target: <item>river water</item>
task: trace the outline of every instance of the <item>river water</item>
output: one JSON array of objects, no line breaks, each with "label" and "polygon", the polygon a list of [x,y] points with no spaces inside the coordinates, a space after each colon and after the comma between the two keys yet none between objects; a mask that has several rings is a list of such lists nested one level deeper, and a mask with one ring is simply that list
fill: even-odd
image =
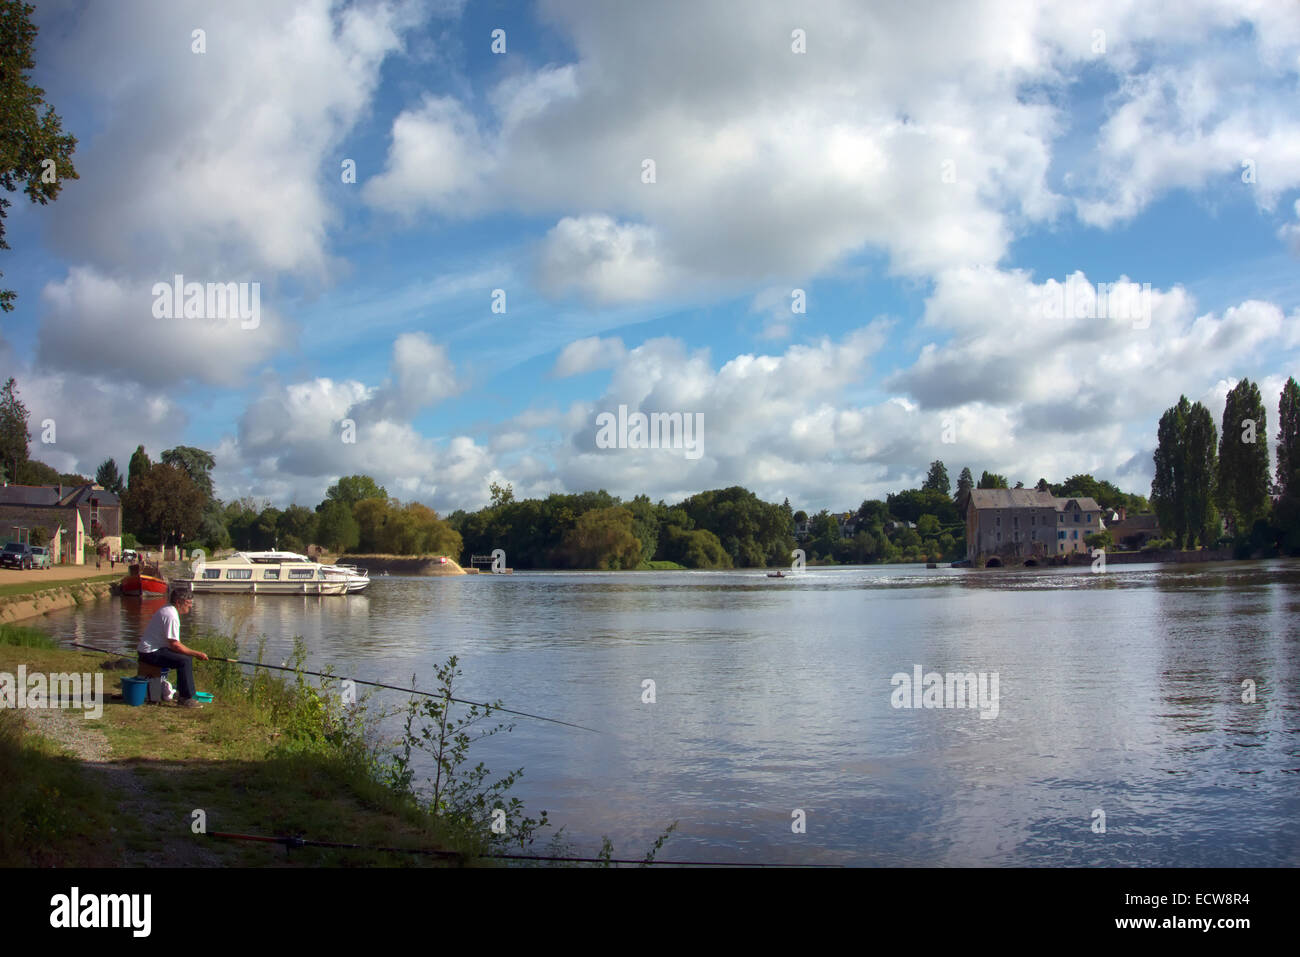
[{"label": "river water", "polygon": [[[526,769],[513,791],[534,815],[544,807],[579,851],[594,851],[608,834],[618,855],[640,857],[669,822],[681,822],[659,856],[674,859],[863,865],[1060,865],[1271,866],[1300,864],[1300,562],[1278,561],[1194,565],[983,571],[887,566],[814,569],[776,581],[759,572],[544,573],[436,578],[376,578],[366,593],[339,598],[200,595],[181,637],[208,628],[266,637],[268,662],[285,659],[297,634],[306,639],[310,667],[332,664],[341,675],[432,688],[435,666],[455,653],[465,673],[460,696],[589,725],[599,735],[521,718],[513,731],[476,744],[472,756],[499,772]],[[37,623],[59,636],[129,649],[155,606],[114,599],[49,614]],[[980,707],[928,707],[893,679],[920,673],[975,673],[986,695]],[[240,653],[251,658],[257,641],[244,638]]]}]

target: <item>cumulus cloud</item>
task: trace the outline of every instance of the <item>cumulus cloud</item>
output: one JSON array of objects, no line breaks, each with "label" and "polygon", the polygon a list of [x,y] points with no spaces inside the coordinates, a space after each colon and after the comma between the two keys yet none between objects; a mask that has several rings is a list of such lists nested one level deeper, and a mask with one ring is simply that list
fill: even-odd
[{"label": "cumulus cloud", "polygon": [[552,372],[553,376],[560,378],[578,375],[598,369],[607,368],[617,363],[626,353],[626,349],[621,339],[617,338],[586,337],[573,342],[564,348],[558,357]]}]

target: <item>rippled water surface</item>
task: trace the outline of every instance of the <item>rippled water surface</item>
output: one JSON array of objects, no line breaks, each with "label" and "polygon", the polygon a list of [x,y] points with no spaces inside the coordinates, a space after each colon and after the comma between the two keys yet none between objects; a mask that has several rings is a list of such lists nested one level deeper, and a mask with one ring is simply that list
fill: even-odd
[{"label": "rippled water surface", "polygon": [[[600,728],[599,735],[521,719],[513,732],[476,745],[475,755],[497,771],[526,768],[514,791],[535,812],[544,807],[584,851],[609,834],[618,853],[640,853],[670,821],[681,822],[661,856],[702,860],[870,865],[1296,865],[1300,850],[1300,563],[1282,561],[1174,566],[982,571],[893,566],[818,569],[777,581],[760,572],[543,573],[445,578],[376,578],[367,593],[340,598],[200,596],[182,634],[209,627],[267,637],[267,661],[285,659],[297,634],[305,638],[313,667],[332,663],[341,675],[431,687],[435,665],[455,653],[465,669],[463,695]],[[977,709],[893,708],[891,677],[925,671],[998,674],[998,717],[982,720]],[[155,606],[115,599],[47,615],[42,624],[62,637],[130,647]],[[807,833],[791,833],[794,808],[806,812]],[[655,703],[642,703],[644,679],[655,681]],[[1246,680],[1255,682],[1256,703],[1241,702]],[[1093,831],[1096,809],[1105,813],[1105,834]]]}]

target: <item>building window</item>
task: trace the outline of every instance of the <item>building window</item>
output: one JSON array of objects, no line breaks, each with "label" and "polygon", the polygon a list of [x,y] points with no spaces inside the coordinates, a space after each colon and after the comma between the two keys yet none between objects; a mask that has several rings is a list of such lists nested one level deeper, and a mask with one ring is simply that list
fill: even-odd
[{"label": "building window", "polygon": [[1072,538],[1075,540],[1079,539],[1078,538],[1078,530],[1074,530],[1073,533]]},{"label": "building window", "polygon": [[1013,524],[1017,529],[1019,526],[1019,516],[1015,516],[1013,519]]},{"label": "building window", "polygon": [[1074,522],[1077,523],[1081,521],[1080,513],[1076,512],[1073,517]]},{"label": "building window", "polygon": [[996,539],[999,543],[1001,539],[1001,535],[999,530],[996,535]]},{"label": "building window", "polygon": [[1086,521],[1087,523],[1091,523],[1092,519],[1092,515],[1091,513],[1087,513],[1086,517]]},{"label": "building window", "polygon": [[1058,540],[1062,540],[1066,538],[1066,534],[1064,530],[1058,531]]},{"label": "building window", "polygon": [[995,521],[996,526],[1000,527],[1001,520],[1001,516],[998,516]]}]

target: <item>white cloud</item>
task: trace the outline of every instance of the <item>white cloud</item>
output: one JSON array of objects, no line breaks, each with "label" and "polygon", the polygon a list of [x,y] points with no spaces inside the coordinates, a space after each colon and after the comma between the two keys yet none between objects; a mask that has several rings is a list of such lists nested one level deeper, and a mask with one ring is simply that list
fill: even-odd
[{"label": "white cloud", "polygon": [[621,339],[617,338],[586,337],[573,342],[564,348],[558,357],[552,371],[552,375],[558,378],[570,377],[614,365],[626,355],[626,349]]}]

